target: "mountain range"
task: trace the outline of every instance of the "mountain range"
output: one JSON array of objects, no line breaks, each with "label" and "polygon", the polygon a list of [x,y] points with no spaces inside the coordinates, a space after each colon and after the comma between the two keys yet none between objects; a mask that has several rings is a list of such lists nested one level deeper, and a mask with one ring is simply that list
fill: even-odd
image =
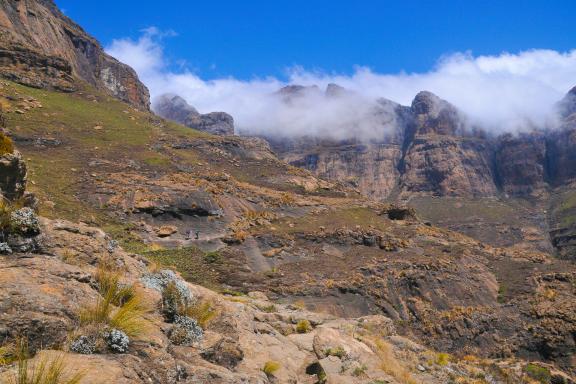
[{"label": "mountain range", "polygon": [[[64,15],[51,0],[4,0],[0,2],[0,184],[3,200],[0,211],[0,382],[78,383],[360,383],[364,384],[465,383],[575,383],[576,357],[576,88],[558,102],[558,124],[554,127],[537,127],[515,134],[497,135],[469,123],[465,115],[450,103],[423,89],[407,107],[386,99],[355,101],[370,124],[352,121],[346,136],[253,135],[234,127],[234,117],[225,112],[201,113],[176,94],[164,95],[155,101],[151,112],[149,92],[133,69],[106,54],[97,41]],[[269,96],[280,102],[295,105],[312,93],[314,100],[356,99],[354,93],[333,83],[323,90],[315,86],[290,85]],[[330,132],[332,127],[320,127],[314,132]]]}]

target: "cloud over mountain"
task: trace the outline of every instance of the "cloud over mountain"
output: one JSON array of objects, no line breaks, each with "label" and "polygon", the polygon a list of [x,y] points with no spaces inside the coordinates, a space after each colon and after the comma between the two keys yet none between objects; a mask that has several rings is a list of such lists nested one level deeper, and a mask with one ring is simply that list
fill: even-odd
[{"label": "cloud over mountain", "polygon": [[[358,135],[373,133],[372,109],[377,98],[384,97],[407,106],[419,91],[427,89],[453,104],[466,114],[470,122],[495,132],[511,132],[549,125],[553,120],[553,107],[576,82],[576,50],[566,52],[538,49],[513,54],[505,53],[495,56],[475,56],[470,53],[456,53],[440,58],[435,67],[424,73],[408,73],[386,74],[377,73],[368,68],[358,66],[350,76],[308,71],[302,68],[290,68],[287,80],[270,77],[243,80],[232,78],[205,80],[187,69],[176,71],[169,68],[162,42],[166,34],[150,27],[137,39],[115,39],[107,49],[108,53],[133,67],[151,91],[152,99],[164,93],[174,93],[180,95],[201,112],[224,111],[234,116],[237,128],[243,132],[290,135],[315,134],[324,136],[343,137],[349,135],[351,129]],[[289,84],[316,85],[322,89],[332,82],[353,92],[353,96],[346,96],[340,99],[322,97],[313,91],[295,103],[286,103],[274,95],[279,89]],[[385,123],[383,129],[394,128]]]}]

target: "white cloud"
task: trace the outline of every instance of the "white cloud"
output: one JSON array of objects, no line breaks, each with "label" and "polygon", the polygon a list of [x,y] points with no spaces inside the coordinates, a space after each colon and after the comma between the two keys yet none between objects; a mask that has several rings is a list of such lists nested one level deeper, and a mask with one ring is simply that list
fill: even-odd
[{"label": "white cloud", "polygon": [[[463,111],[471,121],[495,132],[512,132],[527,128],[527,121],[536,126],[543,127],[549,123],[554,104],[576,83],[576,50],[563,53],[551,50],[529,50],[517,54],[503,53],[497,56],[474,56],[468,52],[441,57],[434,69],[424,73],[379,74],[365,67],[357,67],[352,75],[337,75],[307,71],[301,68],[291,69],[288,82],[272,77],[244,81],[232,78],[205,80],[187,70],[169,71],[162,44],[163,33],[151,27],[137,40],[125,39],[115,40],[106,50],[113,56],[133,67],[150,90],[153,98],[164,93],[174,93],[183,97],[201,112],[222,111],[230,113],[235,119],[237,128],[245,132],[291,134],[295,135],[315,133],[340,137],[349,136],[351,131],[362,134],[374,133],[374,122],[369,117],[370,101],[382,96],[408,106],[419,91],[428,90],[449,101]],[[287,84],[317,85],[322,88],[331,82],[356,92],[360,98],[346,98],[346,102],[312,98],[286,106],[270,95]]]}]

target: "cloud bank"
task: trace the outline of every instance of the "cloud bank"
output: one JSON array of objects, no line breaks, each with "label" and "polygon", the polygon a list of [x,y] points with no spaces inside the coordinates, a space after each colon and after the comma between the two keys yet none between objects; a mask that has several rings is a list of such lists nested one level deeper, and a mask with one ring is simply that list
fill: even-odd
[{"label": "cloud bank", "polygon": [[[440,58],[436,66],[426,73],[380,74],[359,65],[351,75],[338,75],[307,71],[301,68],[293,68],[288,71],[288,81],[283,81],[275,77],[258,78],[246,81],[233,78],[204,80],[189,70],[174,71],[170,69],[163,48],[162,41],[166,34],[149,27],[138,40],[126,39],[114,40],[106,50],[111,55],[133,67],[150,90],[152,99],[164,93],[173,93],[181,96],[202,113],[217,111],[228,112],[234,117],[237,131],[245,133],[289,136],[306,134],[341,138],[353,136],[381,135],[373,126],[380,124],[378,129],[390,132],[394,127],[394,122],[387,119],[374,121],[372,111],[375,99],[383,97],[408,106],[419,91],[428,90],[450,102],[467,115],[469,121],[494,133],[512,132],[551,125],[554,106],[576,82],[576,50],[566,52],[538,49],[513,54],[503,53],[497,56],[474,56],[470,53],[457,53]],[[336,100],[319,96],[314,92],[300,101],[287,103],[272,95],[287,84],[316,85],[323,89],[330,83],[335,83],[353,92],[355,96]]]}]

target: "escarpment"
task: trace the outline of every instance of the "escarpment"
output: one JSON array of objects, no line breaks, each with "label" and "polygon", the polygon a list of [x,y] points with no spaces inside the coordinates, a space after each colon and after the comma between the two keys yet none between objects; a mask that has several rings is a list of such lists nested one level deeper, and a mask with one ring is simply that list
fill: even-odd
[{"label": "escarpment", "polygon": [[27,0],[23,1],[7,0],[0,5],[0,75],[5,78],[38,88],[49,88],[68,91],[78,88],[77,81],[81,80],[141,109],[147,110],[150,104],[148,89],[140,81],[134,70],[105,53],[99,43],[60,11],[52,0]]}]

